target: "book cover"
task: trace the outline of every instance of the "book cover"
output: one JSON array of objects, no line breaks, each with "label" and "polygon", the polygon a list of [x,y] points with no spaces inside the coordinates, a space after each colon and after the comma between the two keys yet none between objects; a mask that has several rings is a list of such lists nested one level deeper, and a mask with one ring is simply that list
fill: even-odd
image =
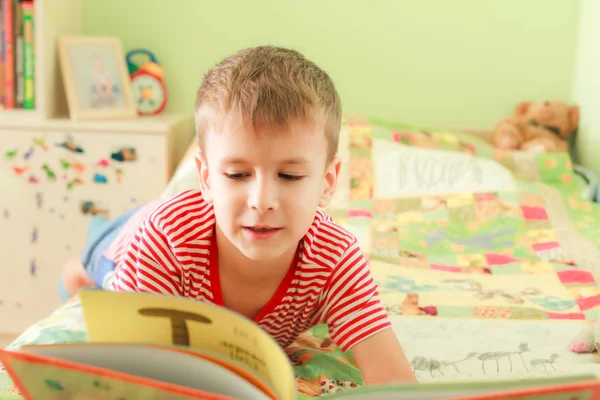
[{"label": "book cover", "polygon": [[4,16],[4,1],[0,0],[0,108],[3,109],[5,104],[5,75],[6,53],[6,40]]},{"label": "book cover", "polygon": [[106,397],[124,400],[146,398],[165,400],[171,399],[176,400],[200,399],[213,400],[231,400],[232,397],[219,395],[206,391],[187,388],[172,384],[123,373],[103,369],[85,364],[84,365],[63,360],[21,352],[14,352],[0,351],[0,360],[3,364],[26,400],[65,398],[102,398]]},{"label": "book cover", "polygon": [[23,1],[21,4],[22,11],[23,49],[23,107],[26,109],[35,109],[35,84],[34,70],[35,65],[34,48],[34,1]]},{"label": "book cover", "polygon": [[23,67],[24,57],[23,50],[24,46],[23,39],[23,26],[22,3],[18,0],[14,0],[14,10],[15,16],[14,21],[15,43],[15,108],[24,108],[24,82]]},{"label": "book cover", "polygon": [[[147,343],[151,344],[189,347],[212,352],[239,362],[249,368],[253,373],[266,379],[281,399],[294,399],[296,391],[295,381],[291,364],[283,349],[265,332],[250,320],[231,311],[213,304],[183,298],[150,294],[107,292],[100,290],[86,290],[80,292],[89,341],[93,343]],[[121,328],[127,326],[126,330]]]},{"label": "book cover", "polygon": [[14,5],[13,0],[2,0],[4,8],[4,15],[5,45],[4,85],[5,89],[5,108],[10,109],[15,108],[15,55],[14,40],[15,36],[14,31]]}]

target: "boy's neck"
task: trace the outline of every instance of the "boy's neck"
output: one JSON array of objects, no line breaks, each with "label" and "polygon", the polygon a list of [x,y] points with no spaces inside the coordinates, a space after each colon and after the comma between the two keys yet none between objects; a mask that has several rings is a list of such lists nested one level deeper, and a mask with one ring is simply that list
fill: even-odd
[{"label": "boy's neck", "polygon": [[265,261],[260,261],[250,260],[235,247],[225,236],[217,225],[215,231],[217,236],[218,266],[221,276],[234,277],[236,281],[245,283],[251,285],[255,284],[262,285],[275,283],[279,284],[283,279],[287,273],[297,251],[297,246],[276,259]]}]

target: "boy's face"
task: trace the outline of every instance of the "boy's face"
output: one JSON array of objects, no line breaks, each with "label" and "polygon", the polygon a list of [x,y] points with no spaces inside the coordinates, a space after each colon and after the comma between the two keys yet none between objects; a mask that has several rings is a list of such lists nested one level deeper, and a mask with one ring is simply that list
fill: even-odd
[{"label": "boy's face", "polygon": [[275,260],[294,251],[312,223],[317,207],[325,207],[330,201],[336,185],[340,167],[339,161],[327,162],[328,144],[322,127],[316,128],[301,122],[291,122],[288,129],[268,128],[257,130],[233,120],[224,124],[219,132],[209,131],[204,137],[204,152],[197,161],[203,195],[206,200],[213,203],[218,228],[232,245],[248,258],[257,261]]}]

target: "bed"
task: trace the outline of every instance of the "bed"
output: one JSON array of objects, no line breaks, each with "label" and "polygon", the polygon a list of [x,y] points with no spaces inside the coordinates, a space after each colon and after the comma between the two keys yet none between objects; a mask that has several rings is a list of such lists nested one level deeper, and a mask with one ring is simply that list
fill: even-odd
[{"label": "bed", "polygon": [[[600,290],[595,283],[600,279],[600,209],[594,201],[593,173],[582,179],[567,155],[497,151],[477,136],[459,132],[431,130],[361,117],[348,117],[343,124],[340,154],[343,163],[341,183],[329,212],[359,238],[381,292],[381,297],[419,381],[466,381],[577,373],[600,374],[597,353],[575,354],[567,350],[567,344],[581,329],[596,319],[600,305]],[[343,353],[328,340],[327,327],[317,325],[286,350],[296,371],[299,396],[308,398],[363,385],[350,353]],[[15,349],[25,344],[80,342],[88,340],[79,303],[76,297],[22,333],[8,348]],[[193,162],[193,151],[188,152],[163,196],[197,185]],[[21,398],[7,375],[0,371],[0,398]]]}]

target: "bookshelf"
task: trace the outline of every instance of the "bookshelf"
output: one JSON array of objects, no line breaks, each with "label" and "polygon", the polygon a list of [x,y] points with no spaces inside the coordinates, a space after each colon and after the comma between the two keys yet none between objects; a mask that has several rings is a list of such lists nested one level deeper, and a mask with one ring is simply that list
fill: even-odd
[{"label": "bookshelf", "polygon": [[62,78],[60,74],[56,47],[57,37],[64,34],[74,35],[83,34],[83,6],[84,0],[34,0],[33,21],[34,30],[33,34],[34,52],[34,90],[35,106],[34,110],[22,109],[0,109],[0,124],[22,120],[41,119],[48,119],[67,115],[67,109]]}]

